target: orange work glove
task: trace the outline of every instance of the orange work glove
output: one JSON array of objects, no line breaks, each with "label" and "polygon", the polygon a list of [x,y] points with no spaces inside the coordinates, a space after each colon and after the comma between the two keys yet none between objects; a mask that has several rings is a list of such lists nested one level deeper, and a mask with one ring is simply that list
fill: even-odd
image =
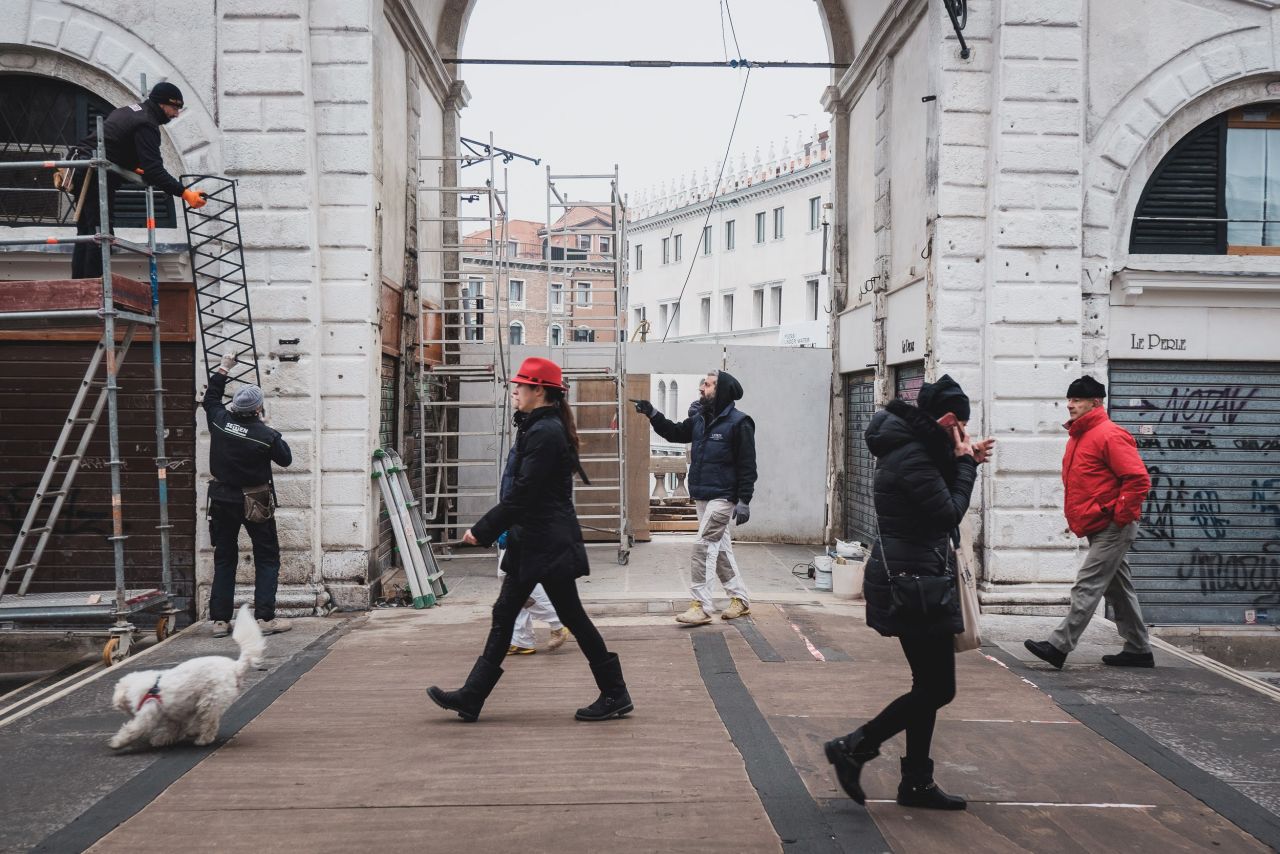
[{"label": "orange work glove", "polygon": [[206,196],[202,193],[190,188],[183,190],[182,197],[188,206],[193,209],[198,209],[204,206],[207,202]]}]

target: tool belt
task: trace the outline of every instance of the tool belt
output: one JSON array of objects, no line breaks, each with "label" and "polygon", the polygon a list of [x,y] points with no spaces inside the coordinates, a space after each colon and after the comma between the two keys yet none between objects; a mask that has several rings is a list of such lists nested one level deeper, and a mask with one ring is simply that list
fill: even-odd
[{"label": "tool belt", "polygon": [[244,516],[247,522],[260,523],[273,519],[274,513],[270,482],[262,485],[241,488],[244,495]]}]

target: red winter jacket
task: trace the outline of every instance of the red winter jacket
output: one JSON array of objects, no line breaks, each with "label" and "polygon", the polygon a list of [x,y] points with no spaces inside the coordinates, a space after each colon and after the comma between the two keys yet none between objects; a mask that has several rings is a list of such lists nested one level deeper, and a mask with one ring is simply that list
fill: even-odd
[{"label": "red winter jacket", "polygon": [[1127,430],[1111,421],[1105,409],[1098,407],[1066,424],[1070,436],[1063,459],[1062,476],[1065,489],[1064,510],[1070,530],[1081,538],[1103,531],[1111,522],[1123,526],[1140,519],[1143,503],[1151,485],[1148,472],[1137,450],[1135,439]]}]

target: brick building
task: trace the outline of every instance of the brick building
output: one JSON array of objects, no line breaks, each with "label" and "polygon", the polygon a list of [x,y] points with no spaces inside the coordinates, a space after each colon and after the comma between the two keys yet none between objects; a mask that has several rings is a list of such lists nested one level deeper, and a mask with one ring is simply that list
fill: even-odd
[{"label": "brick building", "polygon": [[[610,212],[592,207],[577,207],[566,210],[549,231],[545,223],[526,220],[512,220],[507,223],[502,261],[506,270],[506,292],[499,303],[506,308],[503,321],[509,345],[559,346],[568,342],[613,342],[616,338],[618,325],[625,326],[625,318],[620,316],[612,266],[601,262],[618,260],[618,249],[611,234],[555,234],[566,227],[613,231]],[[464,236],[463,245],[485,248],[485,254],[464,254],[462,269],[480,271],[493,266],[490,230],[484,229]],[[475,295],[484,285],[478,277],[470,287]]]}]

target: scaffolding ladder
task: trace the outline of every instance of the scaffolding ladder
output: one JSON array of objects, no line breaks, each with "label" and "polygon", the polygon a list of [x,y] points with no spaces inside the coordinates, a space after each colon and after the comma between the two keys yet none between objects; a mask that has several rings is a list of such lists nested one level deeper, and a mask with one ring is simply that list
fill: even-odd
[{"label": "scaffolding ladder", "polygon": [[219,364],[224,353],[234,354],[237,363],[228,371],[228,386],[236,382],[261,386],[256,340],[254,334],[237,202],[235,181],[221,176],[203,175],[182,175],[183,185],[204,194],[207,203],[197,210],[184,203],[184,219],[188,235],[188,249],[197,303],[196,307],[204,374],[197,379],[206,378]]},{"label": "scaffolding ladder", "polygon": [[[545,262],[548,283],[561,283],[559,303],[550,287],[547,309],[548,329],[558,314],[567,320],[569,334],[558,347],[549,341],[550,356],[563,366],[581,442],[580,459],[591,480],[590,485],[575,482],[575,505],[589,548],[617,548],[618,564],[628,564],[633,539],[629,526],[626,473],[626,372],[625,368],[626,244],[626,206],[621,191],[618,166],[611,173],[585,174],[554,173],[549,165],[546,169],[546,195]],[[600,201],[578,201],[575,197],[585,190],[587,200],[607,186],[607,198]]]},{"label": "scaffolding ladder", "polygon": [[[419,253],[420,258],[418,379],[420,508],[426,535],[430,536],[436,554],[443,558],[496,557],[496,550],[454,551],[450,546],[498,500],[501,472],[508,445],[506,424],[511,410],[504,386],[507,370],[506,325],[508,241],[505,175],[500,188],[496,160],[500,155],[491,142],[482,153],[454,157],[422,155],[420,175],[433,169],[434,185],[420,180]],[[484,232],[482,242],[465,243],[466,232]],[[465,169],[482,174],[469,184],[463,179]],[[429,305],[427,292],[438,293],[438,305]],[[428,352],[438,354],[430,365]]]},{"label": "scaffolding ladder", "polygon": [[[84,181],[98,181],[99,231],[91,236],[5,239],[2,245],[95,243],[102,254],[101,309],[76,310],[39,310],[0,313],[0,325],[9,328],[61,328],[102,324],[102,332],[0,575],[0,619],[47,625],[51,621],[112,620],[102,658],[109,665],[126,657],[138,630],[130,619],[144,611],[159,612],[155,635],[162,639],[174,628],[168,512],[162,370],[159,331],[159,292],[156,259],[154,191],[146,186],[146,245],[125,240],[110,232],[108,172],[134,184],[143,184],[139,177],[112,164],[106,157],[102,117],[96,119],[96,147],[91,159],[0,164],[0,170],[85,169]],[[124,514],[119,419],[119,372],[139,326],[151,328],[157,474],[161,552],[162,589],[126,587],[124,561]],[[105,408],[107,418],[111,504],[114,592],[28,592]],[[111,259],[114,246],[149,258],[150,313],[143,314],[116,305]],[[17,595],[3,599],[13,574],[22,572]],[[123,340],[117,346],[117,332],[123,323]],[[61,625],[44,631],[66,631]],[[101,367],[104,379],[96,378]]]}]

